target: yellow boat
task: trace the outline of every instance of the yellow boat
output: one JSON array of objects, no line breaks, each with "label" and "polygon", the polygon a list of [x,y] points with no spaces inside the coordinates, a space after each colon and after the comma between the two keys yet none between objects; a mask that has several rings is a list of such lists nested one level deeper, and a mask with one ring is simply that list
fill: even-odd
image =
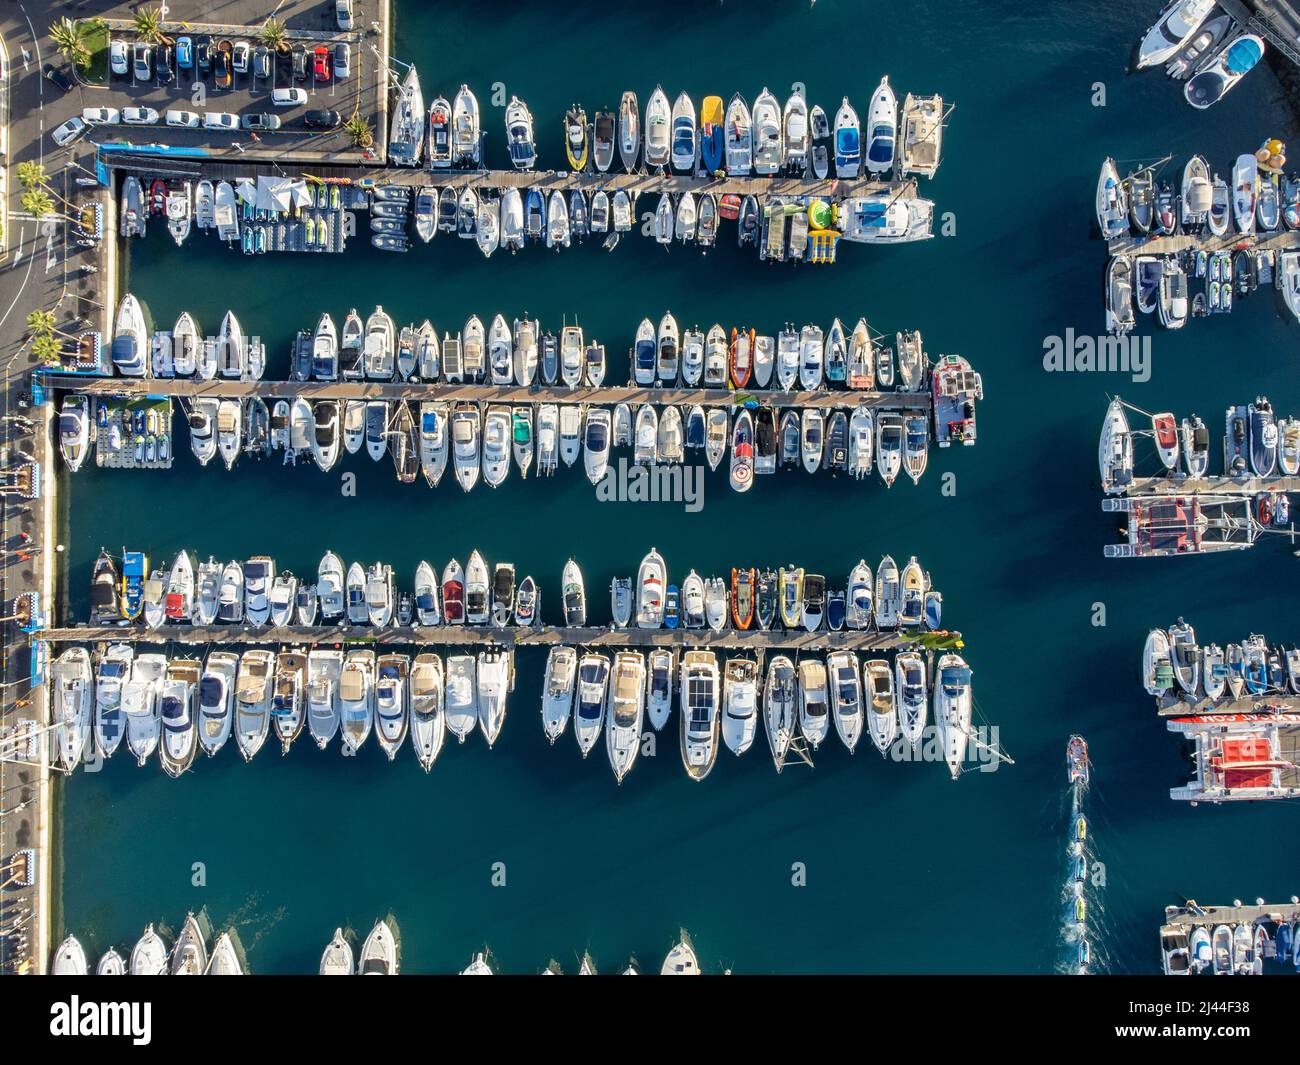
[{"label": "yellow boat", "polygon": [[565,121],[565,144],[568,161],[574,172],[582,172],[587,166],[589,147],[589,142],[587,118],[583,108],[575,105],[566,112]]},{"label": "yellow boat", "polygon": [[713,173],[723,170],[725,165],[725,124],[723,104],[721,97],[715,95],[705,96],[701,106],[699,132],[701,161],[708,172]]}]

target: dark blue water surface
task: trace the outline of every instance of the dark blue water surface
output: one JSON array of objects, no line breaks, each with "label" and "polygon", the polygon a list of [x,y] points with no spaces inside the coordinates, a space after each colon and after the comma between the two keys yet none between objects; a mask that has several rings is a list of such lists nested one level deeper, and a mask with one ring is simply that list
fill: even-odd
[{"label": "dark blue water surface", "polygon": [[[536,117],[544,165],[561,166],[561,116],[571,101],[615,108],[623,88],[755,97],[765,83],[783,99],[798,81],[831,115],[846,92],[862,111],[883,72],[902,94],[938,92],[954,104],[939,174],[924,190],[955,218],[955,235],[896,249],[846,245],[833,268],[766,267],[734,247],[731,227],[707,257],[630,235],[612,255],[597,245],[484,260],[471,244],[444,236],[404,257],[375,253],[359,238],[346,256],[245,258],[200,235],[178,250],[159,226],[130,249],[130,283],[163,325],[188,308],[211,333],[229,305],[273,353],[268,378],[283,376],[294,331],[381,302],[397,319],[458,328],[469,314],[537,315],[551,329],[575,315],[620,361],[640,318],[672,310],[684,326],[867,320],[881,332],[920,327],[930,353],[963,352],[984,375],[978,447],[935,453],[920,487],[779,474],[741,498],[710,474],[699,514],[675,504],[597,503],[579,470],[472,492],[395,483],[390,463],[352,457],[330,474],[241,461],[232,475],[183,454],[168,474],[85,470],[72,480],[68,540],[71,608],[84,616],[90,563],[101,544],[244,558],[263,552],[306,574],[328,547],[350,560],[389,560],[408,582],[417,562],[481,552],[537,576],[552,614],[566,557],[580,560],[598,619],[608,583],[657,545],[675,576],[794,561],[841,581],[858,558],[919,555],[945,596],[945,620],[965,634],[979,707],[1016,763],[951,781],[941,765],[883,762],[866,742],[852,758],[832,740],[808,768],[775,775],[762,738],[739,762],[726,751],[703,786],[683,775],[674,733],[617,788],[601,746],[584,763],[569,735],[551,750],[537,722],[543,653],[521,653],[509,720],[497,748],[450,745],[427,777],[406,750],[392,766],[373,745],[352,761],[301,742],[284,758],[270,744],[247,766],[231,747],[177,781],[122,754],[103,770],[68,782],[63,820],[64,922],[95,950],[131,943],[149,920],[177,928],[186,911],[206,906],[215,925],[237,927],[253,971],[313,971],[336,924],[364,931],[386,911],[398,917],[406,970],[454,971],[486,942],[507,971],[535,972],[553,955],[571,971],[584,947],[609,971],[633,954],[655,968],[681,925],[690,930],[705,968],[746,971],[1051,971],[1062,958],[1065,739],[1079,730],[1093,749],[1093,856],[1106,865],[1089,928],[1100,968],[1151,971],[1161,908],[1187,894],[1211,903],[1296,892],[1295,809],[1282,804],[1194,809],[1167,798],[1189,768],[1139,687],[1137,664],[1145,629],[1184,615],[1220,644],[1254,631],[1295,640],[1295,558],[1280,537],[1243,554],[1191,560],[1105,562],[1116,524],[1099,510],[1095,441],[1108,394],[1220,424],[1223,407],[1267,392],[1281,413],[1300,412],[1294,332],[1262,290],[1231,314],[1154,336],[1152,379],[1043,372],[1044,337],[1102,331],[1103,247],[1093,238],[1093,195],[1099,162],[1204,153],[1220,173],[1268,136],[1294,133],[1273,75],[1262,67],[1210,113],[1193,112],[1162,74],[1124,75],[1130,49],[1156,12],[1154,3],[823,3],[518,5],[480,2],[398,6],[396,54],[418,63],[428,100],[469,81],[485,106],[490,162],[505,165],[500,111],[490,106],[493,81],[527,99]],[[339,470],[357,472],[358,496],[342,496]],[[956,474],[956,495],[941,495],[943,472]]]}]

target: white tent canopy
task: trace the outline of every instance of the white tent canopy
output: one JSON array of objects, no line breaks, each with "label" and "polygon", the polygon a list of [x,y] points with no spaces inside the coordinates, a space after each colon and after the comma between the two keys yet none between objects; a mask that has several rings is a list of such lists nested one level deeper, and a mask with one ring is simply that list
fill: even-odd
[{"label": "white tent canopy", "polygon": [[247,203],[251,202],[257,209],[286,213],[294,206],[308,206],[311,202],[311,196],[304,181],[277,176],[259,175],[255,187],[251,179],[241,179],[235,189],[240,199]]}]

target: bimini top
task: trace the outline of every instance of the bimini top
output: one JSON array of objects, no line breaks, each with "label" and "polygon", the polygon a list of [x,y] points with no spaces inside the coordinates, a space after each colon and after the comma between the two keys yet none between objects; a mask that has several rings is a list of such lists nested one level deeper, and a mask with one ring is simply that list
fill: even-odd
[{"label": "bimini top", "polygon": [[1254,67],[1263,55],[1263,45],[1257,38],[1248,36],[1235,43],[1228,49],[1225,59],[1225,69],[1232,74],[1244,74]]}]

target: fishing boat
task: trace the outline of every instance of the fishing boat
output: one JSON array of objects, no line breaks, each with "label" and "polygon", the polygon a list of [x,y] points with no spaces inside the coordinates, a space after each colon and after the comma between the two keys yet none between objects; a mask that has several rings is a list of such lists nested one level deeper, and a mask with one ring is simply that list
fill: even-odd
[{"label": "fishing boat", "polygon": [[504,115],[508,148],[512,165],[517,171],[531,171],[535,166],[537,155],[535,142],[533,117],[526,104],[517,96],[512,96],[510,103],[506,107]]},{"label": "fishing boat", "polygon": [[783,159],[783,137],[781,108],[774,95],[765,86],[755,101],[752,120],[753,142],[753,170],[756,175],[765,176],[774,174],[780,169]]},{"label": "fishing boat", "polygon": [[1243,33],[1220,46],[1218,50],[1204,60],[1198,72],[1187,81],[1184,92],[1186,100],[1195,108],[1205,110],[1220,100],[1241,78],[1258,64],[1264,53],[1264,41],[1253,33]]},{"label": "fishing boat", "polygon": [[640,154],[641,138],[640,109],[636,93],[626,90],[620,99],[619,118],[619,155],[625,171],[632,173],[636,168]]},{"label": "fishing boat", "polygon": [[844,97],[835,117],[834,130],[835,168],[837,178],[852,179],[857,177],[861,166],[861,150],[860,127],[857,113],[850,103],[847,97]]},{"label": "fishing boat", "polygon": [[388,155],[390,163],[400,166],[418,166],[421,161],[426,126],[424,100],[416,68],[412,64],[408,69],[393,103],[388,144]]},{"label": "fishing boat", "polygon": [[668,164],[670,153],[670,133],[671,111],[667,97],[661,86],[657,86],[647,102],[644,124],[644,161],[647,168],[663,168]]},{"label": "fishing boat", "polygon": [[626,650],[617,652],[609,682],[606,736],[607,752],[617,783],[621,782],[634,765],[640,748],[646,697],[646,669],[645,656],[639,652]]},{"label": "fishing boat", "polygon": [[462,85],[455,97],[452,110],[452,163],[459,166],[478,167],[481,160],[481,134],[479,104],[476,97],[467,85]]},{"label": "fishing boat", "polygon": [[431,168],[442,169],[451,167],[454,161],[455,149],[452,132],[452,106],[444,97],[438,96],[430,105],[428,119],[426,160]]},{"label": "fishing boat", "polygon": [[605,711],[610,677],[610,663],[607,655],[590,653],[582,656],[578,668],[576,687],[576,702],[573,713],[575,738],[583,759],[588,755],[598,739],[604,724]]}]

